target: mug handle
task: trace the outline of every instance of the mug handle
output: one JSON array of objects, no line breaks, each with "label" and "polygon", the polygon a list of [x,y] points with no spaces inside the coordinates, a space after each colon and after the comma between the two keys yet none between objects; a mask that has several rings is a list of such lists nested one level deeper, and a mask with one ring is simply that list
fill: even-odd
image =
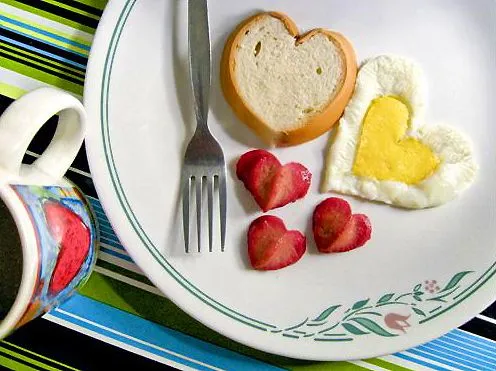
[{"label": "mug handle", "polygon": [[[86,128],[86,114],[83,106],[79,100],[70,94],[51,87],[42,87],[27,93],[9,105],[0,118],[0,167],[24,182],[42,182],[49,177],[53,181],[60,180],[73,162],[83,142]],[[59,119],[56,131],[52,140],[40,157],[31,165],[23,165],[22,160],[34,136],[46,122],[50,118],[59,112]]]}]

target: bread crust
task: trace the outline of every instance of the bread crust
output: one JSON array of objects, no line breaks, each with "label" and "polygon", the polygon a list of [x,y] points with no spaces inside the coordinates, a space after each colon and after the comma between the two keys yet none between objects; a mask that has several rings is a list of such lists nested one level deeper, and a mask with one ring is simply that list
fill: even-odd
[{"label": "bread crust", "polygon": [[[225,98],[232,108],[238,118],[247,125],[266,143],[271,146],[281,147],[297,145],[314,139],[331,129],[333,125],[337,123],[353,93],[357,74],[357,65],[355,52],[350,42],[341,34],[320,28],[314,29],[300,36],[296,24],[287,15],[277,12],[262,12],[248,18],[238,25],[228,38],[223,51],[220,66],[221,87]],[[275,131],[269,126],[245,104],[239,93],[239,89],[235,80],[235,55],[236,47],[250,25],[265,16],[272,16],[282,21],[290,35],[296,39],[296,44],[300,44],[317,34],[325,34],[338,47],[345,63],[340,89],[333,99],[318,113],[309,118],[304,125],[296,129],[288,131]]]}]

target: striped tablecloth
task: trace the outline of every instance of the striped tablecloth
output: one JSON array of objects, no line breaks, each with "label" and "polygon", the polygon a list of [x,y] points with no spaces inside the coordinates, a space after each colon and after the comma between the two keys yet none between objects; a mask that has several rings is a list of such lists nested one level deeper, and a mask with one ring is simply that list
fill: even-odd
[{"label": "striped tablecloth", "polygon": [[[331,362],[321,363],[301,361],[267,354],[238,344],[210,330],[181,311],[153,286],[134,263],[118,240],[101,206],[93,185],[84,150],[82,148],[67,176],[81,187],[90,200],[98,216],[101,230],[100,253],[95,270],[86,286],[78,294],[63,305],[24,327],[0,343],[0,365],[16,370],[97,369],[162,369],[167,365],[182,369],[274,370],[279,369],[310,370],[420,370],[424,369],[445,370],[496,370],[496,303],[468,323],[444,336],[429,343],[400,353],[382,357],[351,362]],[[64,89],[78,96],[82,95],[86,64],[93,35],[107,0],[0,0],[0,112],[24,92],[40,86],[51,85]],[[26,161],[33,161],[46,145],[54,131],[57,119],[51,119],[35,139],[26,155]]]}]

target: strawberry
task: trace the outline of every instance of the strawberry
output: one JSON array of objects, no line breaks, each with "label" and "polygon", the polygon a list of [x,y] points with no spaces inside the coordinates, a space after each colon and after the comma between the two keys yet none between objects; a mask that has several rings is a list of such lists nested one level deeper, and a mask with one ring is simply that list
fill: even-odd
[{"label": "strawberry", "polygon": [[248,152],[241,156],[237,163],[236,172],[238,178],[243,182],[245,186],[252,194],[256,202],[264,212],[280,207],[304,197],[309,189],[312,177],[310,172],[302,165],[298,163],[289,163],[282,166],[276,157],[269,152],[262,150],[254,150]]},{"label": "strawberry", "polygon": [[315,208],[313,216],[313,231],[314,237],[318,250],[323,253],[340,252],[348,251],[364,245],[371,238],[371,225],[368,217],[362,214],[352,214],[350,206],[348,202],[342,199],[333,197],[327,199],[322,202]]},{"label": "strawberry", "polygon": [[306,238],[300,231],[288,231],[285,226],[283,221],[278,217],[267,215],[258,218],[252,222],[249,228],[247,237],[248,243],[248,254],[252,267],[258,270],[275,270],[283,268],[296,263],[306,251]]},{"label": "strawberry", "polygon": [[281,207],[289,203],[294,202],[306,195],[310,186],[312,176],[308,169],[298,163],[288,163],[278,169],[273,179],[271,188],[267,202],[265,206],[264,211]]},{"label": "strawberry", "polygon": [[371,225],[367,216],[363,214],[353,214],[345,229],[334,242],[329,245],[325,250],[319,250],[322,252],[345,252],[362,246],[371,238]]},{"label": "strawberry", "polygon": [[236,174],[238,178],[244,182],[248,175],[248,174],[252,169],[258,159],[265,157],[270,157],[277,161],[281,165],[275,156],[269,152],[264,150],[257,149],[247,152],[240,157],[236,165]]},{"label": "strawberry", "polygon": [[277,171],[281,166],[278,160],[274,157],[262,157],[255,161],[252,169],[248,172],[247,177],[244,183],[246,188],[250,191],[257,203],[264,212],[268,210],[266,206],[269,197],[269,193],[271,189],[272,181]]},{"label": "strawberry", "polygon": [[54,240],[59,244],[59,254],[53,271],[48,290],[51,295],[55,295],[67,287],[80,270],[83,263],[88,255],[91,244],[90,235],[90,230],[79,216],[63,204],[51,200],[44,202],[43,207],[49,231]]}]

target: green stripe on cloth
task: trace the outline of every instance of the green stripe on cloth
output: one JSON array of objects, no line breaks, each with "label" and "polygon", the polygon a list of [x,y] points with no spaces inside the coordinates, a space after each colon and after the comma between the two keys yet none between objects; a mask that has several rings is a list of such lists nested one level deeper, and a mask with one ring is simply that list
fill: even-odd
[{"label": "green stripe on cloth", "polygon": [[362,360],[365,362],[388,370],[395,371],[412,371],[411,369],[395,364],[386,361],[381,359],[375,358],[374,359],[370,359]]},{"label": "green stripe on cloth", "polygon": [[45,2],[59,7],[85,16],[99,21],[100,17],[99,16],[89,13],[75,7],[65,4],[62,2],[57,1],[53,0],[42,0]]},{"label": "green stripe on cloth", "polygon": [[[67,74],[74,77],[80,77],[83,83],[84,79],[85,72],[61,63],[33,53],[8,44],[4,43],[0,41],[0,47],[10,49],[10,51],[14,53],[19,56],[22,56],[29,59],[34,62],[38,62],[43,63],[46,68],[54,68],[61,73]],[[65,72],[64,69],[68,71],[70,72]],[[61,67],[60,71],[58,67]]]},{"label": "green stripe on cloth", "polygon": [[93,7],[97,9],[103,10],[105,7],[108,1],[109,0],[75,0],[73,1]]},{"label": "green stripe on cloth", "polygon": [[78,371],[78,369],[72,367],[65,364],[39,354],[32,351],[24,348],[12,343],[11,343],[4,340],[0,342],[0,344],[6,344],[11,347],[15,348],[25,353],[32,355],[37,358],[40,359],[48,361],[53,364],[58,365],[62,367],[66,370],[71,370]]},{"label": "green stripe on cloth", "polygon": [[12,6],[30,13],[36,14],[37,15],[65,25],[88,33],[93,34],[95,30],[94,28],[84,25],[48,12],[29,5],[24,4],[14,0],[2,0],[3,3]]},{"label": "green stripe on cloth", "polygon": [[67,76],[77,80],[81,82],[81,86],[84,82],[84,76],[80,76],[71,74],[67,72],[61,70],[57,68],[40,62],[31,58],[26,57],[22,55],[7,50],[3,50],[3,54],[9,55],[22,60],[36,65],[37,66],[42,67],[54,72]]},{"label": "green stripe on cloth", "polygon": [[[90,40],[70,34],[61,31],[61,30],[54,28],[38,23],[32,21],[31,19],[20,17],[11,13],[8,13],[0,9],[0,15],[5,16],[3,17],[9,18],[22,23],[27,24],[40,30],[42,30],[72,41],[89,47],[91,46],[91,40]],[[69,43],[65,45],[70,45]]]},{"label": "green stripe on cloth", "polygon": [[148,285],[153,286],[151,282],[147,277],[140,274],[110,263],[100,259],[96,262],[98,266],[114,272],[118,274],[122,275],[137,281]]},{"label": "green stripe on cloth", "polygon": [[0,56],[0,65],[5,68],[24,75],[57,87],[79,95],[83,95],[83,85],[68,81],[61,78],[48,73],[7,58]]},{"label": "green stripe on cloth", "polygon": [[290,370],[299,371],[347,371],[366,370],[370,370],[366,368],[349,362],[308,362],[308,364],[303,365],[287,366]]},{"label": "green stripe on cloth", "polygon": [[12,370],[21,371],[35,371],[39,369],[35,368],[26,365],[4,356],[0,353],[0,365],[8,368]]},{"label": "green stripe on cloth", "polygon": [[275,365],[297,371],[334,369],[346,371],[351,370],[361,370],[365,368],[347,362],[319,363],[298,360],[266,353],[240,344],[212,330],[189,316],[168,299],[137,288],[94,271],[88,281],[79,291],[83,295],[154,322],[205,341]]},{"label": "green stripe on cloth", "polygon": [[39,361],[13,351],[0,346],[0,354],[1,354],[6,357],[13,359],[15,359],[26,364],[30,365],[36,369],[40,369],[50,371],[58,371],[61,369],[59,368],[52,367],[46,364]]},{"label": "green stripe on cloth", "polygon": [[16,99],[23,95],[26,91],[23,89],[1,82],[0,83],[0,95],[6,96],[12,99]]}]

